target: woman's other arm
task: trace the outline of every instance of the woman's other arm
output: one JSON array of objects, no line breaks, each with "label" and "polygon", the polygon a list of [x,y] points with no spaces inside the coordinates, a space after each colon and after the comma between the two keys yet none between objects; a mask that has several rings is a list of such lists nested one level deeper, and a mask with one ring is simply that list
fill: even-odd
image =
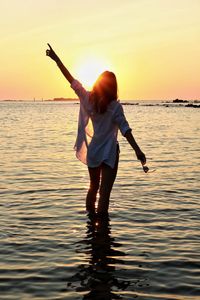
[{"label": "woman's other arm", "polygon": [[146,163],[146,158],[144,153],[143,153],[138,145],[135,140],[132,134],[131,130],[127,130],[127,131],[124,135],[128,142],[135,151],[137,158],[137,159],[141,161],[142,165],[145,165]]},{"label": "woman's other arm", "polygon": [[132,134],[131,129],[125,117],[122,105],[118,102],[117,103],[117,108],[114,115],[114,120],[117,124],[122,134],[127,140],[128,142],[135,151],[137,158],[141,161],[142,165],[145,165],[146,161],[146,158],[144,153],[143,153],[138,145],[135,140]]},{"label": "woman's other arm", "polygon": [[49,45],[48,43],[49,49],[46,50],[46,55],[48,56],[57,63],[57,65],[66,79],[68,80],[70,84],[72,83],[74,79],[73,77],[64,65],[60,59],[54,51],[50,45],[50,43]]}]

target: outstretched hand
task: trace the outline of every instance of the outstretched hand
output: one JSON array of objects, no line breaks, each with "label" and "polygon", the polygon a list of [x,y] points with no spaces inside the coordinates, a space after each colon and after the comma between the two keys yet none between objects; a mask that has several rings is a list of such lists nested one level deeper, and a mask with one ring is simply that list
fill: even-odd
[{"label": "outstretched hand", "polygon": [[48,45],[50,49],[47,49],[46,52],[47,57],[48,56],[53,60],[57,62],[59,59],[59,58],[52,48],[48,42],[47,45]]}]

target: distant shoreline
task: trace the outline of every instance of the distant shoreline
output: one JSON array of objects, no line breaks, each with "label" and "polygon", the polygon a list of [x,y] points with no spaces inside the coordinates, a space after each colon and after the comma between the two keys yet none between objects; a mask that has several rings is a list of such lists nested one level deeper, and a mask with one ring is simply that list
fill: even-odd
[{"label": "distant shoreline", "polygon": [[79,101],[78,98],[54,98],[52,99],[30,99],[32,100],[28,99],[30,100],[18,99],[17,100],[11,99],[6,99],[0,100],[0,102],[15,102],[13,101],[20,102],[47,102],[49,101],[54,102],[61,101],[70,102]]},{"label": "distant shoreline", "polygon": [[[167,101],[161,100],[120,100],[121,104],[125,106],[127,105],[134,106],[155,106],[174,107],[183,107],[200,108],[200,100],[188,100],[176,99],[174,100],[165,100]],[[37,99],[31,100],[16,100],[10,99],[0,100],[0,102],[23,102],[34,103],[49,102],[53,103],[62,102],[75,104],[79,103],[79,99],[75,98],[55,98],[51,99],[41,99],[35,100]]]}]

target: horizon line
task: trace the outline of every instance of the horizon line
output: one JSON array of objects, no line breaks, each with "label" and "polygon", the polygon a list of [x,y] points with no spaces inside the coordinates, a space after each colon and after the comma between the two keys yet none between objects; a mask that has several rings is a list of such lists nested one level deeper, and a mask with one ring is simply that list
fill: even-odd
[{"label": "horizon line", "polygon": [[[47,101],[58,102],[68,102],[79,101],[79,99],[77,98],[71,98],[59,97],[55,97],[57,98],[47,99],[41,98],[35,99],[37,98],[27,99],[0,99],[1,102],[10,102],[14,101],[23,102],[43,102]],[[200,98],[180,98],[164,98],[160,99],[118,99],[121,101],[134,101],[138,102],[143,101],[172,101],[176,100],[185,101],[200,101]]]}]

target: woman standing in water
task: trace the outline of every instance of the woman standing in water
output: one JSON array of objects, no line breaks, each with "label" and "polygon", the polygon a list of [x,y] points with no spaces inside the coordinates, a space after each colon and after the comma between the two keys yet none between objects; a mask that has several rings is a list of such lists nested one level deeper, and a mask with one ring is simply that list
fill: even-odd
[{"label": "woman standing in water", "polygon": [[117,81],[114,73],[107,71],[103,72],[98,78],[90,92],[86,91],[79,81],[74,78],[48,43],[49,48],[46,52],[46,55],[56,62],[60,70],[68,81],[80,100],[80,106],[78,130],[75,146],[76,154],[77,158],[87,165],[90,178],[90,185],[86,199],[86,208],[88,212],[94,213],[97,194],[99,190],[99,197],[97,211],[98,215],[106,215],[108,212],[110,195],[117,173],[119,157],[119,147],[117,139],[118,128],[136,153],[137,158],[144,166],[146,162],[146,157],[136,142],[132,134],[131,129],[125,117],[122,106],[118,100],[117,89]]}]

